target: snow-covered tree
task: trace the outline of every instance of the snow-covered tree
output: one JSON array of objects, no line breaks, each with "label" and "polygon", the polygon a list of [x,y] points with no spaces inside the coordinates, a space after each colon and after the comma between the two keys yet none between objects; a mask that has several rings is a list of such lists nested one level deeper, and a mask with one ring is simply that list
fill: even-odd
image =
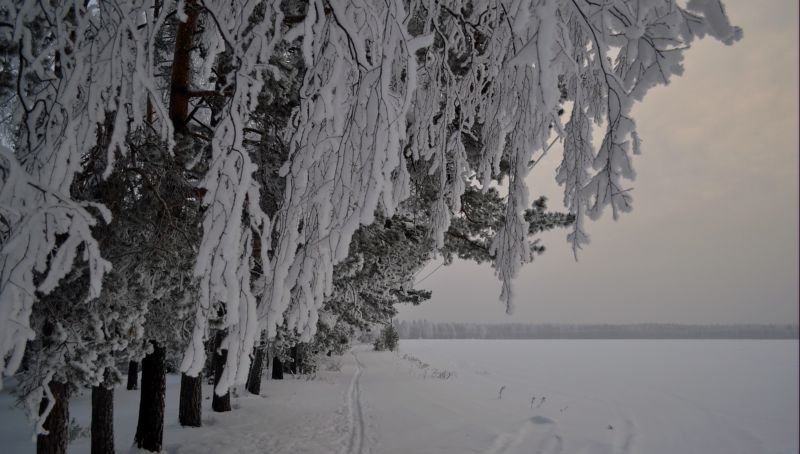
[{"label": "snow-covered tree", "polygon": [[[139,27],[141,14],[147,14],[145,2],[94,3],[89,6],[81,2],[3,1],[0,5],[4,26],[0,32],[17,46],[14,125],[13,150],[0,146],[0,203],[4,228],[0,256],[0,368],[6,376],[17,369],[27,341],[38,335],[48,344],[41,330],[48,326],[70,338],[71,353],[62,349],[40,352],[38,360],[48,364],[50,371],[39,377],[41,381],[29,394],[30,409],[37,412],[38,402],[47,392],[48,382],[69,371],[58,365],[58,358],[81,358],[97,384],[104,379],[97,351],[87,347],[84,355],[75,355],[78,346],[87,345],[85,328],[90,321],[99,330],[114,317],[112,310],[89,312],[89,301],[100,296],[103,277],[110,269],[110,263],[101,257],[99,244],[94,232],[98,217],[104,222],[110,222],[109,210],[93,201],[76,201],[71,192],[76,175],[82,170],[85,155],[100,145],[99,138],[103,136],[102,151],[106,165],[99,173],[110,176],[117,151],[126,152],[124,140],[128,132],[143,125],[144,109],[140,105],[147,93],[153,94],[156,110],[163,111],[152,83],[153,66],[146,51],[156,37],[159,25]],[[74,322],[66,325],[60,317],[50,317],[37,330],[34,313],[48,305]],[[51,395],[41,413],[43,421],[54,403]],[[167,135],[170,125],[162,121],[160,133]],[[54,292],[54,303],[44,303],[45,296]],[[33,310],[37,299],[42,308]],[[94,347],[104,345],[96,338]]]},{"label": "snow-covered tree", "polygon": [[394,324],[390,323],[383,327],[373,345],[374,345],[375,350],[382,351],[384,350],[395,351],[398,345],[400,337],[397,328]]},{"label": "snow-covered tree", "polygon": [[[369,3],[366,9],[357,4],[311,2],[302,25],[289,33],[302,34],[306,73],[289,162],[285,166],[288,187],[279,221],[281,235],[273,261],[272,290],[261,310],[270,332],[287,316],[291,326],[308,337],[313,333],[319,311],[332,287],[334,265],[344,259],[357,225],[374,223],[376,208],[391,216],[410,191],[406,160],[427,159],[439,176],[439,195],[431,211],[439,247],[469,184],[488,190],[493,176],[501,172],[501,163],[507,164],[508,186],[504,219],[491,247],[495,269],[503,284],[502,297],[510,308],[513,299],[511,282],[521,266],[530,259],[529,224],[523,213],[529,208],[526,178],[538,154],[548,150],[554,137],[565,141],[565,157],[559,178],[565,186],[567,206],[577,219],[570,238],[576,249],[585,242],[584,215],[598,216],[609,205],[615,217],[632,206],[622,178],[633,178],[629,155],[640,147],[629,110],[654,84],[667,83],[672,75],[681,73],[681,55],[695,37],[710,34],[730,44],[742,34],[729,24],[717,1],[692,1],[684,8],[671,1],[606,2],[562,1]],[[474,134],[482,146],[478,167],[470,167],[463,139]],[[576,127],[582,117],[606,128],[604,139],[596,149],[591,140],[591,127]],[[564,100],[572,103],[571,121],[563,126],[558,115]]]},{"label": "snow-covered tree", "polygon": [[[671,0],[472,0],[345,1],[151,0],[84,2],[44,2],[36,0],[1,0],[1,40],[17,46],[13,147],[0,147],[0,368],[6,376],[17,371],[27,343],[37,335],[31,324],[34,303],[57,288],[78,264],[86,269],[85,301],[101,296],[103,277],[111,269],[92,230],[99,220],[110,221],[108,210],[95,202],[77,199],[69,192],[86,153],[96,145],[99,125],[111,114],[103,176],[108,177],[119,165],[116,153],[128,154],[126,139],[131,132],[147,128],[173,152],[176,139],[213,99],[216,104],[215,124],[205,124],[209,147],[199,148],[185,163],[199,172],[197,186],[203,205],[202,235],[192,270],[200,283],[192,334],[181,369],[194,376],[203,368],[209,324],[218,312],[226,335],[221,346],[228,352],[216,393],[246,380],[252,349],[263,327],[271,338],[283,324],[307,342],[315,334],[322,308],[334,293],[335,267],[347,259],[358,228],[393,217],[412,193],[409,163],[424,162],[436,184],[428,221],[436,245],[443,248],[446,231],[462,214],[462,198],[470,189],[489,191],[502,177],[503,221],[493,236],[489,254],[502,286],[501,298],[512,308],[512,279],[531,257],[527,174],[558,139],[565,145],[557,179],[565,188],[565,204],[575,219],[569,239],[576,251],[588,241],[585,217],[595,218],[610,206],[614,218],[632,207],[626,181],[634,177],[630,161],[640,144],[630,110],[651,88],[682,72],[681,57],[694,39],[708,34],[730,45],[742,32],[730,25],[718,0],[690,0],[684,7]],[[256,174],[261,164],[246,150],[245,139],[268,71],[281,72],[270,59],[283,42],[296,46],[302,54],[304,72],[299,104],[285,130],[290,153],[280,172],[285,181],[278,212],[268,217],[260,200],[263,191]],[[171,73],[189,76],[170,80],[181,96],[166,96],[158,79],[160,39],[164,37],[169,16],[178,19]],[[264,295],[258,295],[251,280],[255,253],[263,271]],[[593,127],[605,130],[600,144],[591,142]],[[561,124],[562,108],[570,120]]]}]

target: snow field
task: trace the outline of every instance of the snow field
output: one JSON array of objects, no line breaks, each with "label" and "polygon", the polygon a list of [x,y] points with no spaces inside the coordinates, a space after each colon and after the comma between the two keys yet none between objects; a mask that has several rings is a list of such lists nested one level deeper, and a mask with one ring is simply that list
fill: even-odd
[{"label": "snow field", "polygon": [[[179,376],[168,376],[164,446],[167,453],[450,454],[572,453],[577,454],[791,454],[798,453],[798,341],[577,340],[403,340],[399,352],[374,352],[364,345],[341,357],[341,370],[322,370],[315,379],[264,380],[261,397],[241,392],[233,400],[234,412],[219,414],[210,411],[210,385],[204,388],[204,428],[181,428],[177,422]],[[0,393],[0,437],[3,453],[32,453],[31,430],[8,392]],[[128,452],[135,430],[139,392],[116,390],[115,425],[118,453]],[[70,413],[82,427],[89,427],[89,394],[72,399]],[[89,437],[82,437],[70,446],[70,453],[89,452]]]},{"label": "snow field", "polygon": [[[401,344],[404,351],[428,363],[454,370],[456,377],[449,388],[457,388],[461,397],[484,404],[472,410],[469,403],[456,402],[455,413],[460,410],[481,412],[484,430],[494,437],[488,449],[461,452],[505,453],[528,452],[550,453],[733,454],[786,454],[798,452],[798,341],[592,340],[567,340],[427,341],[405,340]],[[434,452],[460,452],[454,449]],[[502,398],[497,398],[502,386]]]}]

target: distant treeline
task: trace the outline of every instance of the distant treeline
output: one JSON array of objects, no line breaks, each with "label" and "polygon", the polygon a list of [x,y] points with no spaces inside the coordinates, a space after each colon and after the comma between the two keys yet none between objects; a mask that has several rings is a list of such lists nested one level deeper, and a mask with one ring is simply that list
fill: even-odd
[{"label": "distant treeline", "polygon": [[648,324],[533,324],[511,323],[490,324],[435,322],[424,320],[403,321],[395,322],[401,339],[798,339],[798,325],[758,324],[728,325]]}]

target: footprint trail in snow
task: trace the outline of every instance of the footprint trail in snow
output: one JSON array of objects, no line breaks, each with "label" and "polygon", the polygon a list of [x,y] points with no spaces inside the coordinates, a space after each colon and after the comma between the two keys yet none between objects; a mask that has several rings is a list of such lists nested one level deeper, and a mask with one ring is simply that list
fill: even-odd
[{"label": "footprint trail in snow", "polygon": [[[520,425],[518,429],[498,435],[492,444],[483,454],[503,454],[528,453],[533,452],[537,454],[558,454],[562,453],[563,441],[561,436],[556,433],[556,422],[544,416],[533,416]],[[531,448],[536,449],[531,452]]]}]

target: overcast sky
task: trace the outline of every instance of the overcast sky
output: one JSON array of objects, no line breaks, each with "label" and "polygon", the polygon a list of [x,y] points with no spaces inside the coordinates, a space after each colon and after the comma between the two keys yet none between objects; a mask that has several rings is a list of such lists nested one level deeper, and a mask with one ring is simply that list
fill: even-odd
[{"label": "overcast sky", "polygon": [[[634,110],[644,153],[633,160],[638,178],[633,182],[634,210],[615,223],[609,217],[587,225],[592,241],[574,262],[564,229],[542,235],[548,251],[525,268],[516,281],[516,311],[508,317],[497,297],[501,288],[490,267],[461,262],[434,271],[436,262],[417,275],[424,280],[417,287],[433,290],[433,299],[416,308],[400,307],[400,318],[445,321],[604,323],[656,322],[704,323],[793,323],[798,321],[798,0],[732,1],[725,2],[730,20],[744,29],[744,39],[730,47],[709,39],[697,41],[685,55],[685,74],[666,87],[655,88]],[[554,173],[560,159],[560,149],[534,170],[529,181],[533,197],[547,195],[552,209],[561,207],[561,191],[554,181]]]}]

